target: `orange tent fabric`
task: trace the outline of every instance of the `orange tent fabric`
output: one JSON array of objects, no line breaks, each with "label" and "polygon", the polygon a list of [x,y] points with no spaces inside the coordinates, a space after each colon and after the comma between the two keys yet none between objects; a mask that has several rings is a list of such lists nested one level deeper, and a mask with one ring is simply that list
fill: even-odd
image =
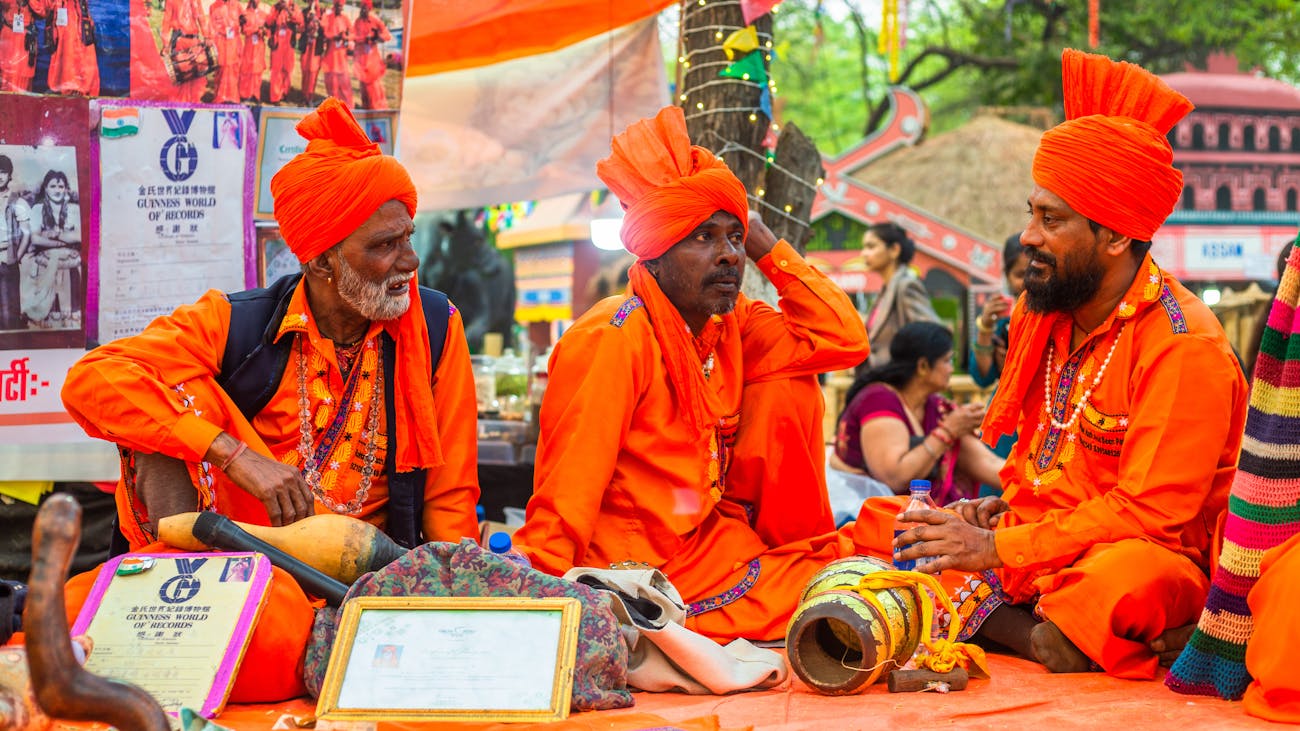
[{"label": "orange tent fabric", "polygon": [[411,6],[406,75],[420,76],[485,65],[555,50],[645,18],[673,4],[673,0],[607,0],[600,2],[585,0],[514,0],[508,3],[464,2],[460,0],[414,0]]}]

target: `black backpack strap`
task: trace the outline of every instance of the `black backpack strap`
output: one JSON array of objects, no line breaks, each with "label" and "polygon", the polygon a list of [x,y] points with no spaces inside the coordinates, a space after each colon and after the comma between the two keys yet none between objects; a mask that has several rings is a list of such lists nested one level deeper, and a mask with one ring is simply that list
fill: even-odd
[{"label": "black backpack strap", "polygon": [[292,338],[286,338],[278,343],[274,340],[302,274],[284,276],[268,287],[230,294],[231,318],[218,383],[249,421],[263,409],[277,390],[292,351]]},{"label": "black backpack strap", "polygon": [[[387,453],[384,468],[388,477],[389,499],[386,531],[392,539],[408,549],[423,543],[422,536],[423,495],[426,478],[426,469],[418,469],[403,473],[396,472],[396,428],[394,390],[391,386],[384,389],[386,424],[390,447]],[[439,363],[447,333],[450,313],[449,300],[444,293],[420,286],[421,305],[426,322],[431,358],[431,378]],[[387,384],[395,383],[396,344],[385,332],[382,338],[384,377]],[[436,428],[435,424],[424,428]]]}]

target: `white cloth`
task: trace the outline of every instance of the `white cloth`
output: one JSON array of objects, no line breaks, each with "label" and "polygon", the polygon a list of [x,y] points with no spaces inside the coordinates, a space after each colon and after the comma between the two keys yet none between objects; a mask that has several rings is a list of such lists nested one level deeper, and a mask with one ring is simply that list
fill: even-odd
[{"label": "white cloth", "polygon": [[826,480],[828,496],[836,526],[842,525],[846,522],[856,518],[864,501],[872,496],[891,496],[895,494],[889,486],[865,474],[841,471],[827,464],[826,469]]}]

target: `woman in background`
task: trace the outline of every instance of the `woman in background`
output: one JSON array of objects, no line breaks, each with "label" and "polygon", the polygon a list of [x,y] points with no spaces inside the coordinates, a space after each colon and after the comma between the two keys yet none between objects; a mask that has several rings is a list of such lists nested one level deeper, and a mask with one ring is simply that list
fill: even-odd
[{"label": "woman in background", "polygon": [[891,359],[891,340],[901,328],[912,322],[939,322],[924,286],[908,267],[915,253],[915,244],[899,225],[886,222],[871,225],[864,236],[862,255],[869,270],[880,275],[885,285],[867,315],[866,325],[871,352],[867,360],[858,367],[856,375],[861,376],[867,369],[882,366]]},{"label": "woman in background", "polygon": [[76,329],[81,327],[81,287],[82,277],[80,205],[71,201],[72,194],[67,175],[59,170],[49,170],[45,176],[39,191],[39,202],[31,209],[32,244],[22,262],[22,307],[33,328],[48,329]]},{"label": "woman in background", "polygon": [[894,336],[892,361],[859,377],[846,394],[846,407],[839,417],[835,450],[831,463],[833,469],[863,473],[888,486],[895,494],[906,494],[912,479],[930,479],[934,500],[942,506],[957,499],[975,497],[978,482],[996,482],[1003,462],[975,437],[986,407],[982,404],[954,405],[938,394],[947,389],[952,372],[953,340],[951,332],[938,323],[918,322],[906,325]]}]

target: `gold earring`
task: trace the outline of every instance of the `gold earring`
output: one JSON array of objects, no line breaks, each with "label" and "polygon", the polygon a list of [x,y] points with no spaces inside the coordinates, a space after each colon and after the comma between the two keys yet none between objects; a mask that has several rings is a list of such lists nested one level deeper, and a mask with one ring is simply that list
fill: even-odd
[{"label": "gold earring", "polygon": [[332,276],[328,276],[327,278],[327,282],[332,284],[333,282],[333,278]]}]

